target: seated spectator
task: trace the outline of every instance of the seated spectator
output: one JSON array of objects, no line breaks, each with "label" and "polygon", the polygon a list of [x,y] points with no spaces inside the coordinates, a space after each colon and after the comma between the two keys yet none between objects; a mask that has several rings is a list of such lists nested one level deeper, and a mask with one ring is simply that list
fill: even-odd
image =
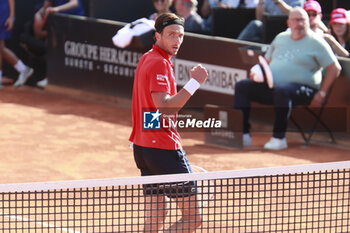
[{"label": "seated spectator", "polygon": [[349,57],[350,53],[350,32],[349,28],[350,26],[350,22],[348,14],[346,10],[342,8],[337,8],[332,11],[331,14],[329,25],[329,34],[325,34],[324,37],[326,40],[331,46],[334,52],[339,56],[345,57]]},{"label": "seated spectator", "polygon": [[84,14],[84,9],[83,9],[81,0],[44,0],[44,1],[43,5],[35,15],[34,18],[34,33],[36,37],[40,39],[48,37],[47,36],[47,32],[44,28],[46,23],[47,17],[52,13],[59,13],[77,15],[83,16]]},{"label": "seated spectator", "polygon": [[328,29],[324,23],[322,21],[322,9],[320,5],[317,1],[313,0],[309,0],[305,2],[303,7],[304,9],[307,13],[309,17],[310,29],[315,32],[315,33],[320,35],[323,36],[324,32],[326,32],[329,30]]},{"label": "seated spectator", "polygon": [[197,0],[176,0],[175,3],[175,10],[177,15],[184,18],[185,19],[184,28],[185,31],[194,32],[199,33],[204,31],[204,25],[203,20],[200,15],[196,12],[198,3]]},{"label": "seated spectator", "polygon": [[168,13],[170,12],[170,8],[173,2],[173,0],[152,0],[153,2],[154,8],[155,8],[157,12],[154,13],[148,18],[155,21],[160,14],[164,13]]},{"label": "seated spectator", "polygon": [[[330,47],[323,38],[310,31],[307,13],[302,8],[298,7],[292,9],[287,20],[287,24],[291,30],[280,33],[276,37],[272,42],[266,54],[266,59],[269,63],[272,73],[274,86],[271,88],[265,83],[254,82],[255,77],[253,73],[250,74],[250,79],[240,80],[235,87],[234,108],[242,110],[243,116],[243,142],[244,146],[251,146],[251,141],[249,120],[250,104],[252,101],[274,106],[275,114],[273,136],[264,146],[265,149],[277,150],[284,149],[288,147],[285,135],[292,106],[299,105],[303,105],[320,106],[325,100],[326,94],[333,83],[340,73],[341,68],[335,56]],[[325,76],[322,80],[322,68],[328,69]]]},{"label": "seated spectator", "polygon": [[275,16],[284,15],[288,15],[293,7],[302,7],[304,0],[259,0],[259,4],[256,8],[256,20],[251,21],[243,30],[240,34],[237,39],[242,40],[257,42],[263,42],[263,28],[264,26],[262,21],[264,14]]},{"label": "seated spectator", "polygon": [[33,20],[26,23],[24,27],[24,30],[20,37],[21,46],[26,49],[27,52],[32,64],[35,69],[33,76],[28,80],[27,84],[32,86],[36,86],[44,89],[48,82],[46,75],[46,68],[47,64],[46,57],[46,44],[47,32],[45,27],[47,18],[51,13],[55,13],[59,12],[65,14],[84,15],[84,11],[83,9],[81,0],[44,0],[39,9],[35,14]]},{"label": "seated spectator", "polygon": [[326,25],[322,22],[322,9],[320,5],[317,1],[313,0],[308,0],[308,1],[304,3],[304,9],[307,13],[309,17],[309,19],[310,29],[317,34],[323,37],[328,43],[331,47],[334,53],[338,52],[341,47],[341,46],[335,38],[331,35],[325,32],[328,32],[328,29]]}]

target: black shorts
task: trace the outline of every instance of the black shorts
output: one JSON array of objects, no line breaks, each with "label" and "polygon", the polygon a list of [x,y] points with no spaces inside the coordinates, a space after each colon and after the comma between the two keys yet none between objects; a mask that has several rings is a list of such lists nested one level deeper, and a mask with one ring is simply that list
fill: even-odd
[{"label": "black shorts", "polygon": [[[168,150],[138,146],[134,144],[134,158],[137,166],[140,170],[142,176],[155,175],[171,174],[186,173],[192,173],[191,167],[183,150]],[[190,181],[188,182],[169,183],[155,184],[150,184],[144,185],[144,194],[149,195],[166,194],[167,196],[172,198],[177,197],[183,197],[192,195],[196,194],[195,181]]]}]

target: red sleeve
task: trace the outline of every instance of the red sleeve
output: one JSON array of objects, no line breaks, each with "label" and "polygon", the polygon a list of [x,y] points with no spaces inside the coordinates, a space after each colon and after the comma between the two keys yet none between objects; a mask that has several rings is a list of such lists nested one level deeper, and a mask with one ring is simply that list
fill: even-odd
[{"label": "red sleeve", "polygon": [[171,94],[170,93],[170,89],[169,76],[171,75],[169,71],[169,68],[165,61],[161,62],[155,63],[150,67],[149,75],[150,85],[150,92],[163,92]]}]

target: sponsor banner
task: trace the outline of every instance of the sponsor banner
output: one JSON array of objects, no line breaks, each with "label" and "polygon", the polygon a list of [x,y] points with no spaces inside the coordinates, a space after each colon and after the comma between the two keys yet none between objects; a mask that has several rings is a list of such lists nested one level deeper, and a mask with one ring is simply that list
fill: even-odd
[{"label": "sponsor banner", "polygon": [[[209,64],[201,63],[208,71],[209,76],[205,83],[201,85],[200,90],[204,90],[218,93],[230,95],[234,95],[234,90],[236,82],[243,79],[247,79],[247,71],[243,69],[240,69]],[[183,86],[189,81],[190,77],[190,70],[196,65],[200,63],[200,62],[191,61],[182,59],[175,59],[175,72],[176,80],[177,84]]]},{"label": "sponsor banner", "polygon": [[48,26],[49,33],[48,42],[48,75],[50,84],[72,88],[106,95],[131,97],[133,80],[136,70],[137,65],[141,57],[149,48],[142,48],[131,46],[124,48],[118,48],[112,43],[112,38],[118,30],[124,26],[124,23],[90,19],[90,18],[66,15],[57,14],[50,16]]},{"label": "sponsor banner", "polygon": [[70,69],[81,70],[92,72],[94,71],[103,73],[104,74],[111,75],[115,78],[122,76],[126,77],[133,78],[135,74],[137,65],[142,55],[142,53],[114,47],[109,47],[103,46],[96,44],[90,44],[79,41],[63,40],[64,46],[64,66]]}]

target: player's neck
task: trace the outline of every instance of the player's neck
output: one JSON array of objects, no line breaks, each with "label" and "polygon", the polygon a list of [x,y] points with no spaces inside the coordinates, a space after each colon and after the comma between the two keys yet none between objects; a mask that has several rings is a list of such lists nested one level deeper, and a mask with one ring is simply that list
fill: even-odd
[{"label": "player's neck", "polygon": [[162,51],[163,49],[163,51],[167,56],[168,60],[169,59],[174,55],[169,54],[163,47],[156,42],[155,45],[161,49]]}]

